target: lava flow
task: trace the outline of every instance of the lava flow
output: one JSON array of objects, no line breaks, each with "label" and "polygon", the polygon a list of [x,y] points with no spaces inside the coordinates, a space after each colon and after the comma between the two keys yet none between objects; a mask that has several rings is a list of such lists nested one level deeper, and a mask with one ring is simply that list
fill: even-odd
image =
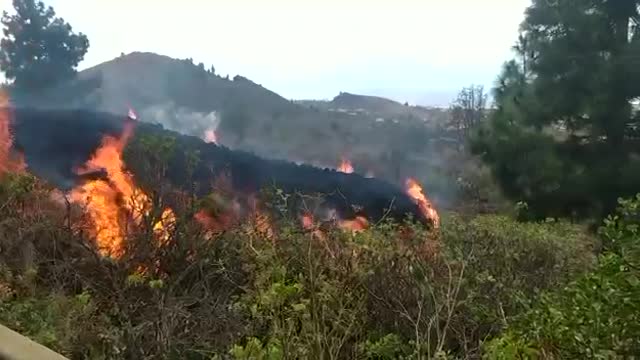
[{"label": "lava flow", "polygon": [[406,190],[408,195],[416,202],[424,216],[432,221],[434,228],[438,228],[440,223],[440,219],[438,214],[432,204],[425,195],[423,191],[422,187],[415,179],[409,178],[406,182]]},{"label": "lava flow", "polygon": [[[88,181],[71,191],[70,197],[72,201],[84,205],[92,222],[94,235],[100,252],[104,255],[120,257],[124,250],[124,241],[131,219],[136,226],[142,224],[142,217],[148,215],[152,206],[150,198],[140,189],[136,187],[131,174],[126,171],[122,157],[122,153],[133,132],[132,124],[127,124],[121,136],[117,138],[108,135],[103,138],[101,145],[83,167],[77,171],[79,175],[102,171],[106,173],[106,179],[98,179]],[[175,220],[174,212],[168,208],[163,213],[160,220],[155,224],[153,230],[159,240],[164,242],[168,239],[169,233],[168,229]],[[131,110],[129,118],[134,118],[133,112]]]},{"label": "lava flow", "polygon": [[338,171],[348,174],[350,174],[354,172],[354,169],[351,163],[348,159],[344,158],[343,158],[338,168]]}]

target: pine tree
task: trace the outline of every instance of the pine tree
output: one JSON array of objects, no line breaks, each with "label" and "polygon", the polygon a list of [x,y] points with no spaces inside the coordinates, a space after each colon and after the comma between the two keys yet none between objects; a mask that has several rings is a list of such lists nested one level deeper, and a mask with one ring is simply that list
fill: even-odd
[{"label": "pine tree", "polygon": [[525,201],[536,216],[587,215],[601,214],[614,209],[616,197],[631,195],[640,190],[640,162],[637,155],[640,149],[637,131],[640,127],[640,120],[631,103],[640,96],[640,55],[639,0],[534,0],[521,27],[521,35],[516,46],[517,58],[506,64],[494,90],[496,109],[489,124],[479,132],[473,142],[474,150],[483,155],[507,194],[515,199]]},{"label": "pine tree", "polygon": [[76,34],[72,31],[72,27],[61,18],[57,18],[54,9],[34,0],[13,0],[14,15],[4,12],[1,19],[4,37],[0,43],[0,67],[8,80],[12,81],[16,88],[32,91],[39,90],[53,85],[74,75],[76,67],[83,59],[89,47],[89,42],[86,36],[81,33]]}]

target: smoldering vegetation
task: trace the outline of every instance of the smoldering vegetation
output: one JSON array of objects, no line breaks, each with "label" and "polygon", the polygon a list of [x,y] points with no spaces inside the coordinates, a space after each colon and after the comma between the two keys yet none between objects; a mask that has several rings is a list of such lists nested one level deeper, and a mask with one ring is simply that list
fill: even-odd
[{"label": "smoldering vegetation", "polygon": [[[275,188],[290,194],[323,196],[325,204],[322,208],[332,208],[342,218],[352,218],[360,214],[376,222],[386,216],[402,221],[408,215],[422,222],[427,222],[414,201],[400,188],[378,179],[364,177],[357,174],[344,174],[331,169],[321,169],[306,165],[299,165],[284,161],[263,159],[247,152],[237,151],[213,144],[207,144],[197,137],[184,135],[166,130],[162,126],[133,121],[120,116],[83,110],[67,111],[37,110],[20,108],[12,110],[15,133],[15,147],[23,152],[30,171],[62,189],[68,189],[82,179],[74,171],[89,159],[105,135],[116,136],[122,132],[125,122],[135,123],[135,138],[143,140],[150,137],[171,139],[176,150],[168,158],[167,178],[176,186],[183,189],[189,189],[194,186],[200,196],[211,192],[213,182],[222,176],[229,176],[234,192],[254,194],[266,188]],[[191,169],[188,156],[197,153],[198,161]],[[145,169],[132,166],[132,174],[141,173]]]}]

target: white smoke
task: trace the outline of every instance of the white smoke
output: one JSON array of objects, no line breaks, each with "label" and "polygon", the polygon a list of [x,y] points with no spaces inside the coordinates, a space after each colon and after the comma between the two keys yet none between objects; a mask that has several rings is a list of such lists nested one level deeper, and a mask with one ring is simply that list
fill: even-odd
[{"label": "white smoke", "polygon": [[220,118],[215,111],[208,113],[195,112],[183,107],[178,107],[171,103],[165,103],[151,106],[142,110],[140,114],[140,120],[147,121],[160,124],[166,129],[178,132],[187,135],[197,136],[201,138],[205,139],[207,132],[215,132],[220,122]]}]

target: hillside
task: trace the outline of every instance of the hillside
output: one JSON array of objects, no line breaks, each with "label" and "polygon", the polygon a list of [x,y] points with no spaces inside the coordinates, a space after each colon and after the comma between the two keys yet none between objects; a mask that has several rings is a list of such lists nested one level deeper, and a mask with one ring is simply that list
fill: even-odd
[{"label": "hillside", "polygon": [[[232,80],[218,76],[193,63],[189,60],[180,60],[156,54],[135,52],[98,65],[80,72],[75,80],[50,91],[45,98],[44,105],[78,107],[114,113],[126,113],[128,107],[133,107],[143,118],[146,111],[151,115],[158,115],[162,118],[170,114],[157,114],[161,112],[185,112],[205,115],[214,111],[222,112],[239,107],[244,107],[257,119],[266,114],[292,111],[295,107],[282,97],[238,75]],[[167,124],[186,132],[194,132],[205,129],[189,128],[189,122],[196,119],[187,119],[182,123]],[[199,125],[207,127],[211,125],[201,120]]]},{"label": "hillside", "polygon": [[461,177],[467,162],[446,140],[450,138],[442,125],[447,118],[447,111],[414,106],[407,106],[384,98],[342,93],[329,102],[313,101],[292,102],[242,76],[222,77],[205,68],[203,64],[195,65],[190,59],[180,60],[151,53],[133,52],[80,72],[75,79],[45,93],[37,98],[24,98],[25,105],[60,108],[68,107],[102,111],[125,115],[129,107],[135,110],[141,120],[158,123],[171,130],[204,138],[205,131],[215,129],[218,142],[229,147],[253,152],[267,158],[282,159],[324,167],[337,167],[342,158],[351,160],[356,172],[381,178],[402,185],[408,177],[414,177],[427,185],[429,192],[436,202],[445,203],[455,197],[458,191],[456,180]]},{"label": "hillside", "polygon": [[420,119],[426,122],[437,123],[445,121],[447,116],[446,111],[436,108],[431,108],[400,103],[383,97],[355,94],[343,92],[330,101],[305,100],[297,101],[297,103],[310,108],[320,108],[328,111],[337,112],[344,112],[361,115],[374,116],[378,119],[395,121],[399,121],[408,117]]}]

